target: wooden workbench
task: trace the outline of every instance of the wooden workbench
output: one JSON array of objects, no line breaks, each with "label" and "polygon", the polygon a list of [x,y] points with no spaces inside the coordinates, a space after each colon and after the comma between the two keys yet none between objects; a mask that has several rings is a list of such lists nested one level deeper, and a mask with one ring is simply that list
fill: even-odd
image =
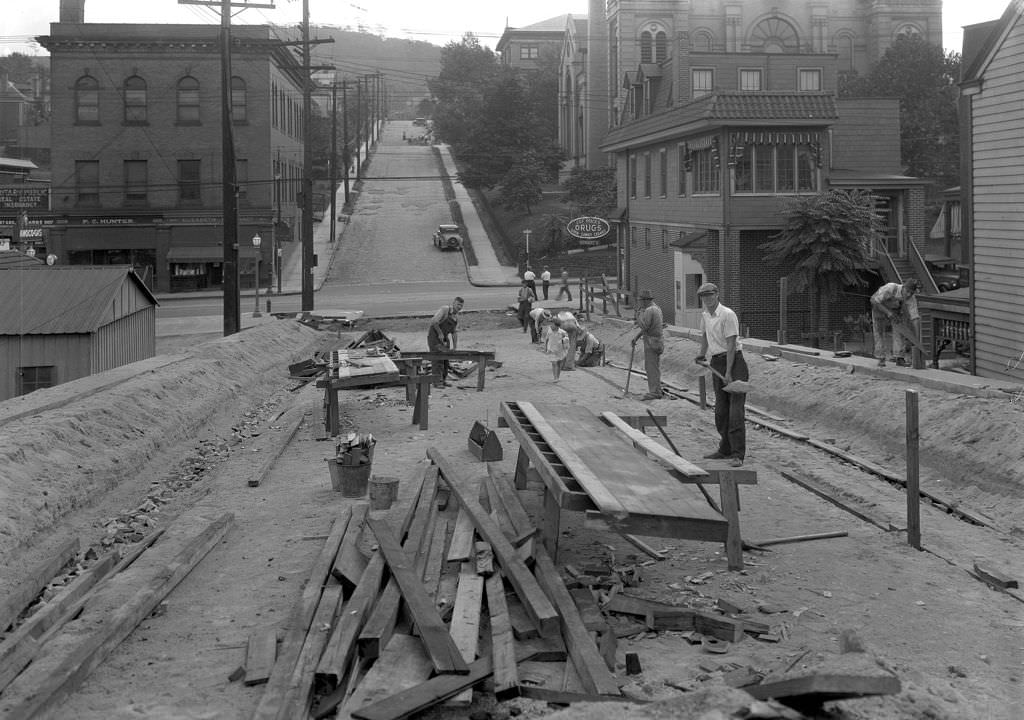
[{"label": "wooden workbench", "polygon": [[[663,446],[609,413],[601,417],[577,405],[539,405],[504,401],[500,405],[501,424],[510,428],[521,446],[515,474],[516,487],[525,487],[527,479],[540,479],[545,486],[542,531],[549,552],[556,556],[562,510],[585,511],[589,520],[599,522],[622,534],[724,542],[730,569],[743,569],[742,544],[740,533],[738,484],[756,484],[756,473],[750,469],[721,467],[703,468],[674,455]],[[710,507],[694,486],[697,482],[720,485],[722,513]]]},{"label": "wooden workbench", "polygon": [[388,356],[368,354],[365,350],[341,350],[336,351],[341,362],[337,367],[328,367],[328,377],[316,381],[316,386],[325,389],[325,427],[329,435],[336,436],[340,431],[338,390],[365,387],[399,381],[399,369]]},{"label": "wooden workbench", "polygon": [[403,352],[402,358],[428,360],[433,364],[442,361],[476,361],[478,365],[477,370],[477,392],[484,391],[486,365],[488,360],[495,360],[495,350],[467,349],[458,349],[443,351],[415,351]]}]

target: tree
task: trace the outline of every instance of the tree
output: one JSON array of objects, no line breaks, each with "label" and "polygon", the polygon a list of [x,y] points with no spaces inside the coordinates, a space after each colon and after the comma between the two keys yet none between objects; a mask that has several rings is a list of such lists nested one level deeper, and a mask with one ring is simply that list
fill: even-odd
[{"label": "tree", "polygon": [[512,210],[524,210],[527,214],[531,214],[531,207],[542,199],[542,189],[541,176],[543,172],[543,167],[539,160],[531,156],[527,156],[521,161],[515,163],[504,175],[499,188],[500,192],[499,201],[501,205]]},{"label": "tree", "polygon": [[816,195],[793,198],[787,202],[787,226],[766,243],[759,246],[765,253],[765,260],[768,264],[791,271],[789,276],[793,281],[792,290],[796,292],[807,290],[810,298],[810,325],[812,333],[812,346],[816,346],[823,327],[828,327],[828,305],[847,287],[858,287],[866,284],[860,272],[869,268],[869,248],[882,228],[882,221],[876,213],[871,195],[863,191],[830,190]]},{"label": "tree", "polygon": [[617,205],[616,181],[614,168],[587,169],[576,167],[571,170],[568,178],[561,184],[566,193],[560,201],[573,207],[579,215],[606,217]]},{"label": "tree", "polygon": [[918,37],[901,35],[886,51],[867,76],[847,78],[840,86],[839,97],[898,97],[900,101],[901,139],[902,161],[910,175],[938,180],[941,187],[957,184],[959,173],[959,124],[957,110],[958,89],[956,85],[960,72],[960,55],[953,52],[948,53]]}]

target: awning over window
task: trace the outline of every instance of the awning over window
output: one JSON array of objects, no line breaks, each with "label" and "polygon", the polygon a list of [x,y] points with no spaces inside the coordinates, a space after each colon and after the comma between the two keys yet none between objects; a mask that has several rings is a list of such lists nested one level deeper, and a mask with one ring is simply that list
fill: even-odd
[{"label": "awning over window", "polygon": [[687,151],[691,152],[703,150],[711,148],[718,136],[714,135],[707,135],[707,136],[691,139],[686,141],[686,145]]},{"label": "awning over window", "polygon": [[809,131],[744,131],[731,133],[730,140],[732,144],[742,143],[747,144],[802,144],[821,143],[820,133]]}]

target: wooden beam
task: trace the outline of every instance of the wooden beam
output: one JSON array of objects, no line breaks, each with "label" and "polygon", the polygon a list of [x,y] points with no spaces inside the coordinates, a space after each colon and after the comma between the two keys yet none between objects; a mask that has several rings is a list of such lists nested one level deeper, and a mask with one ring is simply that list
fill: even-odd
[{"label": "wooden beam", "polygon": [[51,554],[34,568],[26,581],[13,587],[0,602],[0,632],[6,630],[17,618],[20,614],[39,594],[45,587],[78,552],[81,545],[77,537],[63,543]]},{"label": "wooden beam", "polygon": [[[343,704],[339,717],[348,719],[350,710],[384,699],[395,693],[418,685],[429,678],[432,666],[418,639],[407,634],[396,634],[391,637],[379,658],[372,666],[350,697]],[[321,718],[333,714],[334,705],[328,706],[323,703],[315,708],[314,718]]]},{"label": "wooden beam", "polygon": [[474,535],[475,531],[471,519],[464,509],[460,506],[458,512],[454,529],[447,556],[447,561],[462,563],[469,559],[473,554],[475,546]]},{"label": "wooden beam", "polygon": [[385,521],[369,517],[368,524],[377,539],[379,548],[397,584],[413,618],[421,638],[437,672],[464,674],[468,672],[468,667],[454,643],[432,600],[427,594],[420,577]]},{"label": "wooden beam", "polygon": [[269,628],[251,634],[248,640],[245,665],[245,673],[244,684],[248,686],[262,684],[268,681],[276,660],[277,648],[277,629]]},{"label": "wooden beam", "polygon": [[367,565],[367,560],[358,547],[369,505],[361,502],[352,509],[352,516],[336,557],[331,573],[344,589],[346,597],[354,590]]},{"label": "wooden beam", "polygon": [[492,506],[495,498],[504,510],[513,528],[516,537],[520,537],[537,531],[536,527],[523,506],[514,486],[511,477],[500,469],[496,463],[487,463],[487,469],[488,473],[487,486],[492,496]]},{"label": "wooden beam", "polygon": [[500,572],[490,576],[485,582],[491,631],[491,649],[494,678],[494,692],[497,699],[501,701],[520,696],[519,683],[513,634],[505,598],[504,584]]},{"label": "wooden beam", "polygon": [[304,642],[318,605],[323,588],[329,576],[351,517],[351,508],[347,508],[335,518],[328,537],[315,561],[298,603],[294,606],[288,625],[288,630],[278,654],[278,658],[255,711],[252,716],[253,720],[276,720],[294,669],[300,658]]},{"label": "wooden beam", "polygon": [[[478,646],[481,614],[484,589],[484,579],[477,574],[474,563],[464,562],[459,573],[458,586],[450,627],[450,632],[456,645],[467,663],[475,662]],[[472,700],[472,690],[468,689],[450,699],[446,705],[468,706]]]},{"label": "wooden beam", "polygon": [[669,469],[687,478],[695,478],[700,482],[707,475],[706,471],[673,452],[642,432],[632,427],[616,414],[605,410],[600,416],[603,420],[621,433],[627,440],[648,456],[657,460]]},{"label": "wooden beam", "polygon": [[427,449],[427,455],[438,467],[445,480],[469,515],[479,533],[491,546],[511,584],[515,589],[542,636],[548,636],[558,633],[558,615],[553,606],[511,543],[504,537],[499,528],[466,488],[447,459],[434,447]]},{"label": "wooden beam", "polygon": [[233,522],[232,513],[219,513],[208,507],[199,507],[179,516],[156,553],[153,563],[108,580],[92,598],[84,614],[71,622],[47,643],[28,668],[11,683],[0,697],[0,716],[15,718],[49,713],[78,688],[95,668],[104,660],[223,537]]}]

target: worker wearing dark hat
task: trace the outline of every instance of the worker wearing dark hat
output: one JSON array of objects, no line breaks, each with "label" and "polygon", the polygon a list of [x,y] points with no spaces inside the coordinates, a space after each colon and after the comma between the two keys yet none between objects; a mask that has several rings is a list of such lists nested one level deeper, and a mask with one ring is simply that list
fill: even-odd
[{"label": "worker wearing dark hat", "polygon": [[663,317],[661,309],[653,300],[653,294],[649,289],[644,289],[639,292],[638,297],[641,307],[636,320],[638,331],[631,343],[634,347],[639,340],[643,337],[644,345],[644,362],[648,385],[648,393],[643,396],[642,400],[649,400],[658,399],[663,397],[660,372],[660,357],[664,350],[663,333]]},{"label": "worker wearing dark hat", "polygon": [[735,312],[719,302],[719,288],[714,283],[704,283],[698,289],[698,296],[703,306],[701,325],[702,332],[700,350],[696,362],[703,364],[709,352],[708,365],[724,377],[713,376],[713,385],[715,396],[715,423],[720,439],[717,451],[704,456],[708,459],[727,459],[733,467],[742,466],[745,456],[745,407],[746,393],[726,392],[723,388],[736,380],[749,381],[749,371],[742,353],[742,346],[739,340],[739,322]]}]

